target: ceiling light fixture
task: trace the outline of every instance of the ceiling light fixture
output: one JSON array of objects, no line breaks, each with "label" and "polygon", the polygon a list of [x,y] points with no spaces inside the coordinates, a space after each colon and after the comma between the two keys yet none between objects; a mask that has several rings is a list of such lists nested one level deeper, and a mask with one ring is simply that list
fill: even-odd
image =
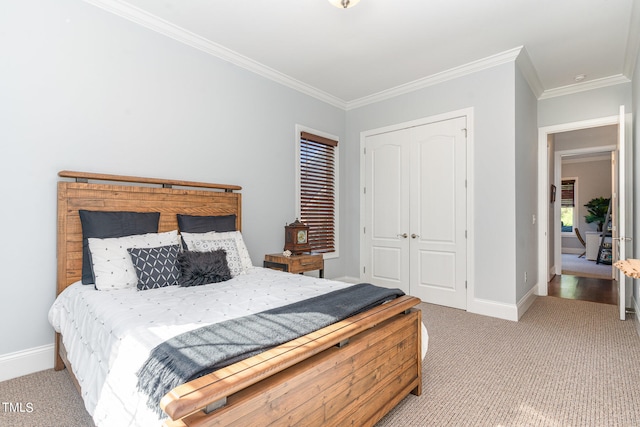
[{"label": "ceiling light fixture", "polygon": [[360,0],[329,0],[330,3],[336,7],[345,9],[348,8],[355,6]]}]

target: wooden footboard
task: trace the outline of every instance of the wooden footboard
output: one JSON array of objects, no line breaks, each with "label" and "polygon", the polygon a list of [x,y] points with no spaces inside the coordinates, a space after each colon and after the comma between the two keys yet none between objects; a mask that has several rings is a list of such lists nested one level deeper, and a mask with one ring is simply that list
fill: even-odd
[{"label": "wooden footboard", "polygon": [[420,302],[416,297],[402,297],[384,305],[328,327],[178,387],[164,397],[160,405],[169,416],[166,426],[263,425],[298,424],[307,426],[350,425],[368,426],[374,424],[409,393],[421,394],[421,311],[412,308]]}]

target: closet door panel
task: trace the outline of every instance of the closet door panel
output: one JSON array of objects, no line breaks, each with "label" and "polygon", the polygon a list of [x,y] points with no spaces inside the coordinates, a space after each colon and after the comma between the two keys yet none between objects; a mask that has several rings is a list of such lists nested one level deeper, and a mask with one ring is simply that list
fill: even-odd
[{"label": "closet door panel", "polygon": [[367,252],[364,256],[364,280],[378,285],[402,289],[405,293],[410,294],[409,279],[409,247],[408,176],[408,132],[400,131],[371,136],[365,141],[365,212],[364,239]]}]

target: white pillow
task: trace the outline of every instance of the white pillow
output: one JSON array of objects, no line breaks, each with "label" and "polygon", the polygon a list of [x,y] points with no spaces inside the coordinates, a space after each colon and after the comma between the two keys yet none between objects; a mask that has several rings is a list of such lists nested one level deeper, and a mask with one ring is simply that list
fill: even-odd
[{"label": "white pillow", "polygon": [[93,238],[88,239],[90,256],[95,276],[95,285],[98,290],[111,290],[133,288],[137,287],[138,279],[134,265],[127,249],[132,248],[151,248],[179,244],[177,230],[163,233],[152,233],[114,238],[107,238],[103,239]]},{"label": "white pillow", "polygon": [[[189,250],[206,251],[199,249],[193,249],[196,245],[200,248],[204,247],[202,243],[195,243],[199,241],[210,241],[232,239],[236,242],[236,248],[241,264],[241,272],[246,272],[249,268],[253,267],[253,264],[246,246],[240,231],[231,231],[229,232],[217,232],[195,233],[190,233],[182,232],[181,235],[185,242]],[[212,248],[207,250],[214,250],[219,248],[214,246],[213,243],[210,243],[208,247]],[[226,257],[229,259],[229,252]]]}]

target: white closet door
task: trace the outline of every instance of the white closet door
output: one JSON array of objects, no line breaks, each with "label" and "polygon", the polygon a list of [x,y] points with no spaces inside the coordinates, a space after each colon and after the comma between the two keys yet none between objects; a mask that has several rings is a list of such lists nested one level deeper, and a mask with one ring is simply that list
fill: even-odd
[{"label": "white closet door", "polygon": [[363,279],[377,285],[398,288],[427,302],[458,308],[466,310],[466,184],[466,118],[462,117],[365,137],[365,149],[363,262],[364,266]]},{"label": "white closet door", "polygon": [[411,128],[410,183],[410,293],[424,301],[456,308],[466,309],[466,144],[466,117],[458,118]]},{"label": "white closet door", "polygon": [[402,289],[405,293],[410,294],[409,277],[409,211],[409,130],[402,130],[367,137],[365,143],[365,204],[364,247],[367,253],[363,254],[364,262],[364,280],[377,285]]}]

